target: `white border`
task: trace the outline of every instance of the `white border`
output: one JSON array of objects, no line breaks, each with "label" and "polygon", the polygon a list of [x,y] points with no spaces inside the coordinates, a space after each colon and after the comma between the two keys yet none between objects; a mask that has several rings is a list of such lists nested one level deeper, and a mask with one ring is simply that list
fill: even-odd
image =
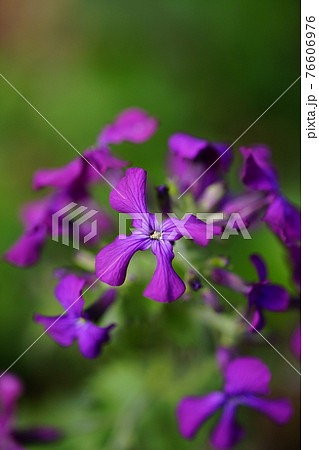
[{"label": "white border", "polygon": [[[319,352],[317,347],[319,326],[319,269],[318,265],[319,248],[316,228],[319,224],[319,202],[318,198],[319,170],[319,139],[307,139],[307,119],[308,113],[307,98],[309,93],[313,93],[318,100],[319,93],[319,0],[302,0],[301,9],[301,137],[302,217],[302,344],[302,364],[301,368],[302,376],[301,384],[302,392],[301,448],[305,450],[319,448],[319,428],[318,415],[319,393],[318,385],[319,379],[319,367],[318,360]],[[310,91],[310,79],[306,77],[305,70],[306,42],[306,18],[310,16],[315,16],[316,36],[315,54],[316,60],[315,79],[311,81],[313,86]],[[319,137],[319,108],[316,110],[316,133]]]}]

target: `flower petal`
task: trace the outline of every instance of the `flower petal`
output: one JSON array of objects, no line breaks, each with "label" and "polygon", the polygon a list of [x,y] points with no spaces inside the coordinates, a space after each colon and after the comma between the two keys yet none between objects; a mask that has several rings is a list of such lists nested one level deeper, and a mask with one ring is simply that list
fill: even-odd
[{"label": "flower petal", "polygon": [[88,162],[84,162],[85,170],[85,176],[84,183],[92,183],[100,180],[102,175],[104,175],[108,169],[114,169],[118,170],[128,165],[128,161],[123,161],[112,156],[109,149],[105,147],[99,148],[89,149],[82,153]]},{"label": "flower petal", "polygon": [[174,240],[178,240],[182,236],[192,239],[199,245],[204,246],[208,245],[210,239],[215,231],[215,234],[220,233],[221,231],[220,227],[209,225],[197,218],[192,214],[188,214],[181,220],[174,217],[166,220],[163,224],[163,230],[170,234],[165,239]]},{"label": "flower petal", "polygon": [[225,371],[225,385],[224,389],[227,394],[232,395],[237,395],[246,393],[259,394],[268,394],[269,390],[268,386],[271,378],[271,374],[267,366],[260,360],[254,357],[240,357],[230,362]]},{"label": "flower petal", "polygon": [[271,400],[273,399],[266,399],[254,396],[250,396],[245,398],[242,403],[243,404],[250,407],[255,409],[269,416],[272,420],[279,424],[284,424],[289,421],[293,413],[293,408],[291,402],[286,398]]},{"label": "flower petal", "polygon": [[241,277],[233,273],[221,268],[217,268],[212,271],[212,278],[214,282],[221,285],[229,288],[235,291],[243,294],[247,294],[249,292],[250,288]]},{"label": "flower petal", "polygon": [[144,111],[138,108],[131,108],[120,113],[112,124],[106,126],[102,131],[98,139],[99,144],[103,145],[106,144],[119,144],[126,141],[138,144],[146,141],[151,138],[156,131],[158,126],[158,121],[154,118],[150,116]]},{"label": "flower petal", "polygon": [[96,258],[96,276],[102,281],[112,286],[118,286],[123,284],[126,277],[127,267],[134,253],[139,250],[145,250],[151,245],[148,241],[135,234],[129,235],[131,236],[120,235],[111,243],[105,246],[98,254]]},{"label": "flower petal", "polygon": [[147,213],[147,209],[145,199],[145,192],[147,172],[140,168],[130,168],[126,170],[125,175],[111,192],[110,197],[110,204],[112,208],[119,212],[128,214]]},{"label": "flower petal", "polygon": [[264,282],[262,281],[266,281],[267,277],[267,269],[266,265],[264,261],[259,255],[255,254],[254,254],[252,255],[251,255],[250,259],[256,270],[259,278],[259,281]]},{"label": "flower petal", "polygon": [[23,391],[23,385],[18,377],[10,373],[6,373],[0,377],[0,403],[1,407],[6,414],[10,414],[13,410],[18,399],[21,395]]},{"label": "flower petal", "polygon": [[242,153],[244,158],[244,162],[241,176],[243,183],[252,189],[264,191],[268,192],[277,191],[279,187],[276,174],[270,160],[270,154],[269,149],[263,146],[258,146],[250,148],[241,147],[240,150]]},{"label": "flower petal", "polygon": [[281,196],[277,196],[275,200],[270,205],[267,210],[266,214],[262,220],[267,223],[272,231],[287,245],[299,244],[301,237],[301,218],[300,211],[286,199]]},{"label": "flower petal", "polygon": [[157,265],[153,276],[143,294],[145,296],[159,302],[171,302],[179,298],[185,292],[185,285],[181,278],[177,275],[172,266],[172,261],[174,257],[173,246],[167,241],[154,241],[152,244],[152,250],[157,259]]},{"label": "flower petal", "polygon": [[180,432],[184,438],[189,439],[193,438],[199,427],[215,412],[222,406],[225,400],[225,395],[221,392],[214,392],[207,395],[199,397],[187,397],[181,400],[177,408],[177,418]]},{"label": "flower petal", "polygon": [[78,318],[81,314],[84,306],[84,301],[82,297],[82,290],[86,282],[85,278],[79,278],[75,275],[69,274],[60,281],[56,287],[55,292],[56,297],[63,307],[68,311],[68,315],[71,315]]},{"label": "flower petal", "polygon": [[[191,191],[196,198],[200,197],[208,186],[220,180],[221,177],[228,169],[232,160],[230,148],[221,159],[220,157],[227,149],[227,144],[211,142],[182,133],[176,133],[169,140],[170,155],[169,162],[169,166],[170,172],[176,179],[179,188],[182,192],[193,184]],[[194,185],[194,180],[197,180]]]},{"label": "flower petal", "polygon": [[[58,429],[51,427],[41,427],[36,428],[31,428],[25,429],[13,430],[13,435],[16,441],[22,444],[36,444],[41,443],[54,442],[62,438],[62,433]],[[10,448],[9,450],[14,450]]]},{"label": "flower petal", "polygon": [[22,209],[21,214],[22,221],[25,226],[29,230],[37,226],[42,225],[48,222],[48,216],[51,221],[50,212],[50,207],[52,200],[52,196],[47,196],[35,201],[30,202],[24,205]]},{"label": "flower petal", "polygon": [[18,443],[16,439],[14,439],[14,433],[11,433],[11,436],[10,434],[6,434],[2,436],[1,435],[1,439],[0,444],[2,445],[2,449],[9,450],[25,450],[25,447],[23,447]]},{"label": "flower petal", "polygon": [[232,447],[239,442],[242,438],[244,434],[244,430],[240,427],[236,421],[235,415],[237,406],[230,402],[224,408],[221,418],[215,427],[210,439],[211,443],[214,448],[223,449],[228,449]]},{"label": "flower petal", "polygon": [[261,284],[257,283],[253,288],[249,294],[249,304],[252,305],[254,304],[261,308],[266,309],[270,311],[284,311],[288,308],[289,304],[289,293],[282,287],[277,285],[269,284]]},{"label": "flower petal", "polygon": [[35,322],[39,323],[44,326],[46,333],[55,341],[62,346],[70,346],[74,341],[77,337],[77,321],[75,318],[66,316],[57,316],[53,317],[43,316],[39,314],[35,314],[34,317]]},{"label": "flower petal", "polygon": [[82,354],[87,358],[95,358],[100,354],[103,344],[108,342],[110,339],[110,331],[115,325],[113,324],[105,328],[99,327],[88,321],[85,321],[85,323],[81,324],[78,330],[78,342],[79,348]]},{"label": "flower petal", "polygon": [[85,315],[90,321],[95,322],[99,320],[110,306],[113,304],[116,299],[117,295],[117,290],[115,289],[109,289],[103,293],[101,297],[88,308],[86,309],[84,313]]},{"label": "flower petal", "polygon": [[172,135],[169,139],[168,144],[171,151],[179,155],[180,157],[193,160],[197,157],[200,151],[206,148],[210,143],[206,140],[202,139],[183,133],[177,133]]},{"label": "flower petal", "polygon": [[219,296],[217,295],[215,291],[208,289],[204,289],[201,294],[204,301],[206,305],[210,306],[216,313],[221,313],[224,309],[222,304],[221,304]]},{"label": "flower petal", "polygon": [[44,224],[43,226],[38,226],[28,231],[25,231],[22,235],[12,247],[6,252],[4,256],[7,261],[17,266],[22,267],[30,266],[34,264],[38,261],[41,252],[46,238],[47,232],[47,228]]},{"label": "flower petal", "polygon": [[34,189],[39,189],[45,187],[67,187],[74,182],[75,179],[79,177],[83,169],[83,162],[84,160],[80,157],[78,157],[72,161],[61,168],[49,169],[42,169],[38,171],[34,174],[33,181],[33,185]]},{"label": "flower petal", "polygon": [[261,310],[259,308],[255,308],[251,319],[251,326],[249,327],[249,331],[252,332],[259,331],[263,328],[265,324],[265,320]]},{"label": "flower petal", "polygon": [[222,210],[225,214],[230,215],[237,212],[239,213],[244,221],[259,214],[268,203],[268,196],[261,192],[257,191],[250,191],[237,197],[231,198],[225,201],[225,202],[222,206]]}]

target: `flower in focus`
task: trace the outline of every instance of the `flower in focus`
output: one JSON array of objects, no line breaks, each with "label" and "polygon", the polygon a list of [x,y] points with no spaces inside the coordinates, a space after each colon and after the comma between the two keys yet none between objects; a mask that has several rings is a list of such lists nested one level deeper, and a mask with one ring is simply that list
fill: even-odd
[{"label": "flower in focus", "polygon": [[175,178],[180,191],[183,192],[188,188],[197,180],[195,184],[190,189],[196,199],[199,199],[208,186],[221,180],[227,172],[230,166],[232,159],[231,149],[226,152],[228,146],[224,143],[214,143],[182,133],[176,133],[170,137],[168,144],[170,152],[169,159],[169,171],[171,176]]},{"label": "flower in focus", "polygon": [[199,397],[187,397],[181,400],[177,409],[177,416],[180,432],[184,438],[189,439],[193,438],[200,426],[212,415],[218,410],[222,408],[222,415],[212,433],[210,439],[211,445],[219,449],[225,449],[230,448],[240,441],[245,432],[236,420],[236,414],[239,406],[247,406],[263,413],[279,424],[285,424],[291,419],[293,409],[289,399],[270,399],[266,398],[270,391],[268,386],[271,378],[271,373],[265,364],[256,357],[241,357],[232,361],[226,366],[224,374],[225,382],[223,391],[218,391]]},{"label": "flower in focus", "polygon": [[84,300],[82,296],[82,291],[86,281],[73,275],[66,275],[58,284],[55,291],[56,297],[63,307],[65,311],[63,315],[51,317],[35,314],[35,321],[43,325],[46,331],[56,342],[62,346],[71,346],[77,339],[80,351],[86,358],[95,358],[100,354],[103,344],[107,343],[110,339],[110,331],[116,324],[112,324],[106,327],[100,327],[95,324],[115,300],[116,294],[116,290],[108,290],[92,305],[84,311]]},{"label": "flower in focus", "polygon": [[206,224],[192,215],[187,215],[185,219],[181,220],[174,218],[166,219],[163,223],[159,223],[156,216],[148,212],[145,199],[146,177],[146,171],[139,168],[130,168],[110,195],[110,206],[119,212],[131,215],[133,219],[132,225],[135,229],[130,236],[120,235],[114,241],[103,248],[96,257],[96,275],[102,281],[113,286],[118,286],[124,284],[128,265],[134,253],[140,250],[144,251],[150,248],[157,259],[157,266],[152,279],[144,292],[144,296],[160,302],[171,302],[180,297],[185,291],[184,283],[171,266],[174,255],[172,242],[186,236],[191,238],[200,245],[207,245],[209,241],[207,235]]},{"label": "flower in focus", "polygon": [[24,444],[43,444],[56,441],[61,438],[61,434],[57,429],[50,427],[41,427],[25,429],[17,429],[15,426],[15,416],[16,404],[23,391],[23,387],[21,382],[18,377],[9,373],[5,373],[0,378],[0,448],[3,450],[21,450],[24,448]]},{"label": "flower in focus", "polygon": [[257,255],[251,255],[251,261],[255,268],[258,275],[259,281],[254,283],[248,283],[237,275],[221,268],[217,268],[213,270],[212,277],[215,282],[219,284],[227,287],[246,296],[248,300],[248,314],[251,318],[251,324],[250,331],[261,330],[265,324],[264,314],[264,310],[275,312],[281,312],[287,310],[289,303],[289,294],[283,287],[271,283],[267,278],[267,268],[262,258]]}]

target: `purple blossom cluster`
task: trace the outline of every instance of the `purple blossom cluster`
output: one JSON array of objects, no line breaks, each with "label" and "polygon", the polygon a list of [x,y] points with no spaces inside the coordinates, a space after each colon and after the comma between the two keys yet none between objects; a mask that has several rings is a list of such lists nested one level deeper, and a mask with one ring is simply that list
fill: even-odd
[{"label": "purple blossom cluster", "polygon": [[62,436],[60,431],[51,427],[36,427],[24,429],[16,427],[15,423],[16,417],[16,410],[17,402],[23,392],[23,387],[22,383],[18,377],[10,373],[6,373],[0,376],[0,448],[4,450],[23,450],[26,445],[43,444],[53,442],[59,440]]},{"label": "purple blossom cluster", "polygon": [[[126,283],[128,265],[136,252],[150,250],[156,258],[156,269],[149,279],[146,271],[144,296],[157,302],[168,303],[181,299],[189,302],[198,290],[205,306],[219,314],[224,314],[223,306],[213,290],[209,289],[199,275],[173,266],[173,261],[183,237],[192,241],[182,245],[200,253],[202,247],[209,247],[211,237],[220,235],[225,227],[225,221],[221,220],[216,224],[204,222],[185,209],[190,203],[195,211],[203,211],[210,214],[219,210],[228,217],[234,212],[239,213],[247,227],[252,230],[264,222],[285,248],[291,269],[294,294],[269,279],[265,262],[261,255],[253,254],[250,259],[259,280],[252,282],[229,270],[230,263],[227,257],[218,257],[218,264],[214,264],[203,255],[205,274],[209,273],[210,281],[241,294],[246,300],[245,316],[249,325],[243,326],[243,336],[266,329],[266,320],[268,313],[286,311],[300,302],[300,212],[281,192],[278,177],[271,161],[270,150],[264,146],[241,147],[242,165],[240,177],[244,191],[236,194],[229,189],[227,177],[231,169],[233,151],[226,143],[212,142],[182,133],[176,133],[168,139],[168,177],[164,184],[156,187],[156,198],[164,220],[159,220],[157,214],[149,212],[146,200],[147,188],[147,173],[143,168],[131,167],[123,170],[129,163],[113,156],[114,147],[125,141],[135,144],[146,142],[157,131],[158,121],[142,110],[133,108],[123,112],[99,134],[96,145],[61,168],[38,170],[33,177],[33,189],[51,188],[51,192],[44,198],[26,205],[21,213],[25,229],[21,237],[4,255],[10,263],[22,267],[29,266],[39,261],[41,251],[52,230],[52,215],[72,202],[96,209],[99,215],[97,235],[86,245],[95,259],[95,274],[88,269],[81,274],[60,270],[61,275],[54,294],[65,311],[53,318],[35,313],[34,320],[43,326],[46,333],[61,346],[67,347],[77,341],[82,356],[95,359],[109,341],[114,324],[101,325],[110,307],[120,296],[120,287]],[[199,397],[190,396],[182,399],[176,409],[180,434],[187,439],[193,438],[201,424],[220,409],[222,414],[210,437],[212,447],[223,449],[233,447],[244,435],[243,428],[237,423],[236,416],[238,406],[246,406],[262,412],[278,424],[286,424],[292,415],[293,409],[289,399],[268,399],[271,374],[265,363],[255,357],[238,355],[239,347],[221,349],[216,342],[216,356],[225,380],[224,389]],[[20,435],[13,431],[11,423],[12,408],[19,392],[19,382],[10,375],[0,378],[0,400],[4,406],[0,426],[0,439],[15,442]],[[92,194],[91,186],[106,181],[113,185],[108,202],[114,211],[131,216],[132,226],[131,234],[120,234],[113,240],[114,230],[112,217],[97,204]],[[84,293],[100,280],[99,287],[112,286],[98,295],[96,302],[85,308]],[[297,359],[300,358],[300,326],[290,338],[291,348]],[[59,233],[70,232],[59,223]],[[185,214],[181,220],[176,217],[174,211]],[[10,379],[13,386],[10,392]]]}]

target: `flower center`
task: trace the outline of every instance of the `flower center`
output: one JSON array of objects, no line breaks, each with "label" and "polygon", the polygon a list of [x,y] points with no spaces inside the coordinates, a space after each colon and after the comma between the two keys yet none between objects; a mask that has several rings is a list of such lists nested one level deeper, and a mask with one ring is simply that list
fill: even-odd
[{"label": "flower center", "polygon": [[157,240],[161,240],[162,238],[162,232],[154,230],[150,235],[150,239]]}]

